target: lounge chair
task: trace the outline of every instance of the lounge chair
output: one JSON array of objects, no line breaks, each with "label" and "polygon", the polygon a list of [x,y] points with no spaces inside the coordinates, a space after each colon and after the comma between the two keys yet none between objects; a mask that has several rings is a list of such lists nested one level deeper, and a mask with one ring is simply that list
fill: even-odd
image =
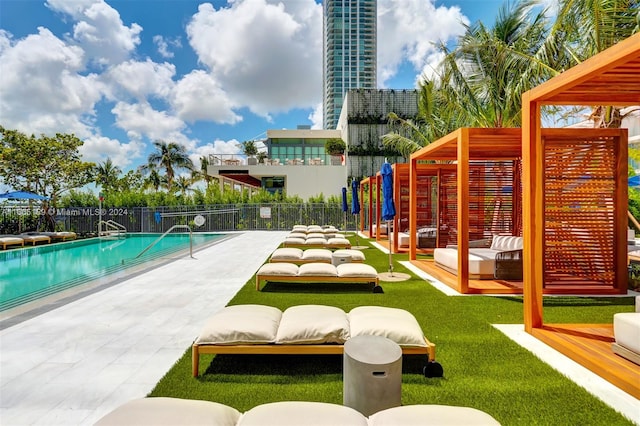
[{"label": "lounge chair", "polygon": [[26,241],[22,238],[16,236],[10,235],[0,235],[0,246],[3,250],[10,246],[18,246],[23,247],[25,242]]},{"label": "lounge chair", "polygon": [[614,332],[615,342],[611,344],[613,352],[624,358],[628,359],[636,364],[640,365],[640,296],[636,296],[636,307],[635,312],[618,313],[614,315]]},{"label": "lounge chair", "polygon": [[66,241],[73,240],[77,238],[77,234],[75,232],[65,231],[60,231],[58,232],[33,232],[25,233],[25,235],[41,235],[48,236],[52,240]]},{"label": "lounge chair", "polygon": [[275,282],[304,283],[370,283],[377,287],[379,282],[377,271],[370,265],[359,263],[346,263],[335,266],[331,264],[323,263],[306,263],[299,265],[284,262],[282,263],[266,263],[259,269],[256,275],[256,290],[260,291],[261,284],[268,281]]},{"label": "lounge chair", "polygon": [[306,238],[292,237],[287,237],[283,243],[283,247],[292,247],[305,249],[309,248],[346,249],[351,248],[351,244],[349,240],[343,237],[333,237],[329,238],[321,237]]},{"label": "lounge chair", "polygon": [[333,252],[327,249],[310,249],[304,250],[294,247],[287,247],[277,249],[273,252],[270,258],[270,262],[282,262],[298,264],[309,263],[332,263],[333,257],[343,257],[348,258],[350,262],[355,262],[362,263],[365,259],[364,255],[360,250],[343,249],[337,250]]},{"label": "lounge chair", "polygon": [[40,242],[45,243],[50,243],[52,238],[46,235],[36,235],[24,234],[16,235],[16,237],[22,238],[24,240],[25,244],[29,243],[34,246],[38,243]]},{"label": "lounge chair", "polygon": [[420,404],[395,407],[383,410],[367,417],[353,408],[333,403],[302,401],[282,401],[257,405],[243,413],[230,406],[210,401],[183,399],[168,397],[151,397],[131,400],[108,413],[96,422],[96,426],[147,425],[207,424],[221,426],[303,425],[315,426],[324,425],[367,426],[412,425],[432,425],[449,426],[462,424],[471,426],[486,425],[501,425],[497,420],[485,412],[470,407]]},{"label": "lounge chair", "polygon": [[406,310],[379,306],[361,306],[354,308],[348,313],[337,307],[321,305],[304,305],[292,306],[284,311],[270,306],[250,304],[228,306],[219,311],[208,320],[192,346],[192,373],[195,378],[199,371],[199,358],[201,354],[342,354],[347,339],[362,335],[372,335],[386,337],[399,345],[404,354],[427,355],[428,361],[435,362],[435,345],[426,338],[414,316]]}]

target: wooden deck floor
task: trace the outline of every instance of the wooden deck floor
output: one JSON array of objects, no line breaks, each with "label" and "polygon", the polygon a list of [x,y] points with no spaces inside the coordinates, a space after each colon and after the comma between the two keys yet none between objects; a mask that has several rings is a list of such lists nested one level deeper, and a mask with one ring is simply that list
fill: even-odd
[{"label": "wooden deck floor", "polygon": [[[591,282],[583,280],[579,281],[573,278],[567,277],[567,279],[545,284],[543,291],[544,294],[565,295],[574,294],[587,295],[614,295],[619,294],[619,291],[610,286],[603,285],[596,282]],[[467,294],[523,294],[523,281],[490,280],[476,280],[470,279],[469,281]],[[435,265],[433,259],[419,259],[410,262],[419,268],[443,283],[458,291],[458,287],[457,276]]]},{"label": "wooden deck floor", "polygon": [[615,354],[611,349],[611,345],[614,341],[613,324],[599,324],[595,325],[583,324],[572,324],[552,325],[548,324],[540,328],[534,329],[531,334],[535,337],[624,391],[640,400],[640,366],[626,359]]}]

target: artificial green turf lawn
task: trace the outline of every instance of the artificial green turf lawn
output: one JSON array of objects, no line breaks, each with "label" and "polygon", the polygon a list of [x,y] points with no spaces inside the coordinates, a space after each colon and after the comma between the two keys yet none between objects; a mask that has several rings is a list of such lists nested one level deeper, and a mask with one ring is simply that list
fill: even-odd
[{"label": "artificial green turf lawn", "polygon": [[[250,280],[236,295],[229,304],[253,303],[275,306],[283,310],[292,305],[321,304],[339,307],[346,311],[361,305],[376,305],[403,308],[414,314],[429,340],[436,344],[436,357],[444,369],[444,377],[427,379],[421,373],[426,358],[417,356],[403,357],[402,404],[436,404],[470,406],[488,412],[504,425],[623,425],[632,423],[495,329],[491,324],[522,324],[522,297],[497,297],[483,296],[453,297],[445,295],[401,266],[398,261],[407,260],[407,255],[394,255],[394,271],[410,273],[412,278],[405,282],[381,283],[385,294],[373,294],[368,286],[351,285],[289,284],[267,284],[261,292],[255,291],[255,280]],[[242,412],[262,403],[289,400],[321,401],[342,404],[342,356],[201,355],[199,378],[191,376],[191,352],[189,347],[184,355],[157,385],[150,395],[209,400],[232,406]],[[614,312],[633,311],[633,298],[545,297],[545,321],[549,323],[611,323]],[[380,272],[388,270],[388,256],[373,247],[364,250],[368,262]]]}]

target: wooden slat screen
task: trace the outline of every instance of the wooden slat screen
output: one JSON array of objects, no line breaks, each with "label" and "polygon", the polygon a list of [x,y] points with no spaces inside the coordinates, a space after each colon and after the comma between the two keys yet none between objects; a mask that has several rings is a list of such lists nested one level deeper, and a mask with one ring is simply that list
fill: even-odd
[{"label": "wooden slat screen", "polygon": [[611,286],[615,285],[614,256],[615,227],[616,149],[618,138],[612,137],[601,137],[590,140],[581,139],[573,140],[550,136],[545,136],[544,141],[545,150],[544,199],[545,204],[544,219],[545,226],[544,247],[544,284],[583,285],[586,281],[591,285],[602,285]]},{"label": "wooden slat screen", "polygon": [[438,247],[446,247],[447,244],[457,244],[457,173],[452,170],[441,170],[439,176],[439,220]]}]

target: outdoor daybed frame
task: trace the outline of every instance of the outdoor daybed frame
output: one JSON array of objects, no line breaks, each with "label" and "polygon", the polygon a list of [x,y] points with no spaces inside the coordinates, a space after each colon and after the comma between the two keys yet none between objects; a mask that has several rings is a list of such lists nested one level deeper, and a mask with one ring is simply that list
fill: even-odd
[{"label": "outdoor daybed frame", "polygon": [[[256,290],[260,291],[262,283],[271,282],[298,283],[369,283],[376,287],[379,285],[379,278],[377,274],[374,276],[370,275],[362,276],[358,274],[349,274],[348,276],[314,275],[302,275],[264,272],[264,270],[271,264],[266,264],[256,273]],[[368,265],[361,263],[343,264],[333,268],[337,270],[345,268],[349,268],[357,265],[359,268],[366,267],[373,268]],[[300,266],[303,267],[318,265],[325,265],[328,267],[334,267],[332,265],[322,263],[318,264],[311,263],[307,263]],[[288,264],[285,262],[278,262],[278,264],[284,266],[288,265],[297,266],[293,264]]]}]

